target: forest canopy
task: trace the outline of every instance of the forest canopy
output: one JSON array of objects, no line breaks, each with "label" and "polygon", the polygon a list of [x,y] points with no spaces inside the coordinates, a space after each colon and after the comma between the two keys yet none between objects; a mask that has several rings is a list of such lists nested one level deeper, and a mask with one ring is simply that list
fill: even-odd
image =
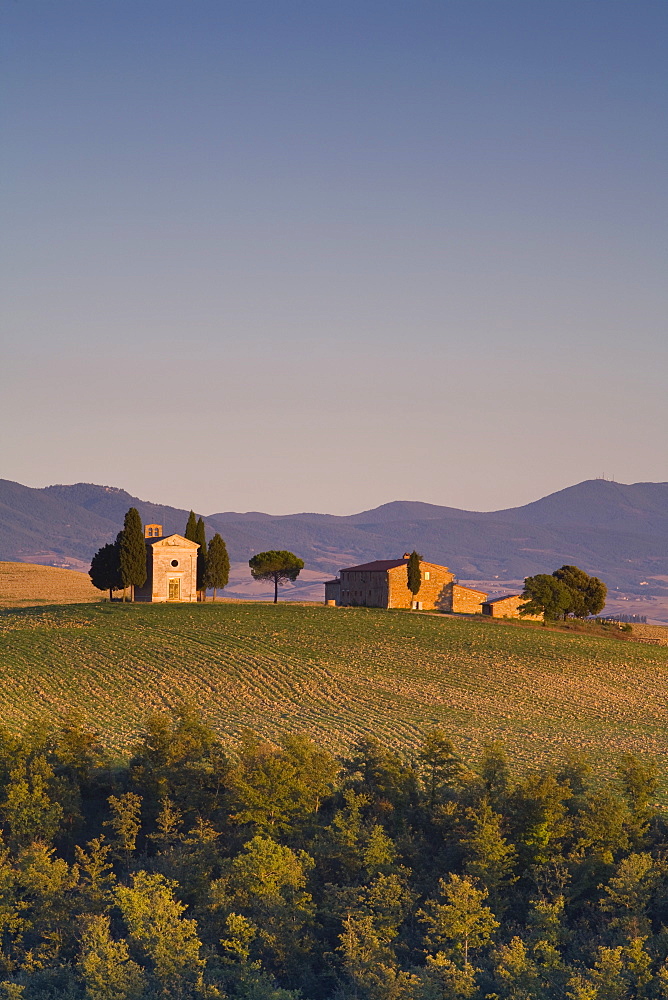
[{"label": "forest canopy", "polygon": [[654,768],[630,754],[613,763],[607,784],[594,783],[583,760],[564,761],[553,769],[514,777],[501,744],[488,745],[473,768],[441,729],[428,731],[418,752],[410,757],[365,736],[341,759],[296,732],[274,746],[246,733],[233,753],[195,711],[183,707],[172,716],[152,715],[125,766],[107,759],[95,733],[70,721],[51,734],[35,733],[22,739],[0,732],[0,819],[4,844],[0,853],[0,997],[77,998],[239,997],[248,1000],[432,1000],[458,997],[518,1000],[668,997],[668,866],[665,859],[668,825],[656,802],[659,776]]}]

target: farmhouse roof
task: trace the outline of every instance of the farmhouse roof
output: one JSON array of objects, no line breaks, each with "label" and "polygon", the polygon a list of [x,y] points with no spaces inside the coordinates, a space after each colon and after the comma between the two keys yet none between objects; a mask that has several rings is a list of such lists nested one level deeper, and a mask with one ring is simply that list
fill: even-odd
[{"label": "farmhouse roof", "polygon": [[347,567],[339,572],[359,571],[381,572],[404,565],[408,562],[402,558],[391,560],[378,560],[363,564]]},{"label": "farmhouse roof", "polygon": [[508,594],[501,596],[490,599],[484,603],[491,604],[507,600],[513,598],[518,598],[522,596],[518,594]]}]

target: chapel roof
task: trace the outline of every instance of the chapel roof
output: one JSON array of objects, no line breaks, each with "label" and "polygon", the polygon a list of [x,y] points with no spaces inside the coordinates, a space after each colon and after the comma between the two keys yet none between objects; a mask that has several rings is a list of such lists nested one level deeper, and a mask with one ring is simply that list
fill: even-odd
[{"label": "chapel roof", "polygon": [[145,538],[145,543],[152,546],[156,544],[163,543],[170,539],[177,539],[179,544],[183,544],[187,546],[199,547],[199,543],[194,542],[177,533],[172,533],[172,534],[149,538]]}]

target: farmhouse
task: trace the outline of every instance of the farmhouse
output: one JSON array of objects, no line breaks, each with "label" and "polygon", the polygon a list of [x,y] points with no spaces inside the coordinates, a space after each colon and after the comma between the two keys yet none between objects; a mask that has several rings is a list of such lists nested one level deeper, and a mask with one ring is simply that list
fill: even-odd
[{"label": "farmhouse", "polygon": [[390,560],[379,560],[342,569],[338,578],[325,583],[325,602],[339,606],[362,606],[382,608],[405,608],[436,609],[459,613],[480,613],[483,602],[488,594],[463,587],[455,582],[454,574],[446,567],[424,561],[419,562],[422,582],[419,592],[415,597],[408,588],[407,577],[408,553],[401,558]]},{"label": "farmhouse", "polygon": [[543,621],[542,616],[520,616],[519,607],[527,600],[519,595],[514,594],[501,596],[484,602],[482,606],[482,614],[493,617],[500,618],[521,618],[528,620]]},{"label": "farmhouse", "polygon": [[197,598],[197,551],[200,545],[178,534],[163,536],[161,525],[152,524],[145,527],[146,554],[147,560],[147,578],[143,587],[135,587],[135,601],[156,603],[165,602],[195,602]]}]

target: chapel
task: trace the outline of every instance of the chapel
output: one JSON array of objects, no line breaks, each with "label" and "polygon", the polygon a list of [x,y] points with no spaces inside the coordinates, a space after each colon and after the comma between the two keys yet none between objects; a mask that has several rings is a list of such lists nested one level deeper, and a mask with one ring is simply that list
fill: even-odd
[{"label": "chapel", "polygon": [[197,552],[200,545],[178,534],[163,536],[162,525],[148,523],[145,527],[145,535],[147,566],[147,576],[145,584],[141,587],[135,587],[134,598],[136,602],[171,603],[197,602]]}]

